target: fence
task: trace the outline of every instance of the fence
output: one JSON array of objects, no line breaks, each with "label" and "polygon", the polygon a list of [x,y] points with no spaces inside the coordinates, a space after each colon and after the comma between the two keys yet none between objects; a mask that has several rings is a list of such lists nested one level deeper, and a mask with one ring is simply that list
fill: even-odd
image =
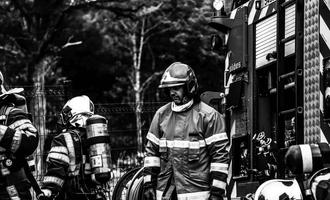
[{"label": "fence", "polygon": [[[110,136],[111,151],[113,171],[112,172],[112,177],[109,183],[110,197],[111,199],[112,192],[118,180],[130,169],[140,165],[137,156],[137,148],[135,122],[134,104],[130,103],[122,104],[120,103],[112,104],[95,104],[95,113],[106,117],[108,121],[108,128]],[[65,103],[71,96],[72,93],[70,85],[59,85],[55,86],[46,86],[43,92],[46,102],[46,111],[44,116],[33,116],[34,118],[39,117],[44,117],[45,126],[41,126],[45,130],[39,130],[40,136],[40,142],[37,150],[35,156],[37,163],[36,171],[34,173],[37,181],[41,181],[45,172],[45,161],[47,153],[50,148],[50,144],[53,137],[58,134],[57,127],[58,114]],[[144,108],[142,113],[142,117],[145,122],[142,131],[144,138],[153,115],[157,108],[159,108],[164,103],[149,102],[144,104]],[[35,95],[36,88],[29,86],[23,86],[24,90],[23,95],[26,97],[28,104]],[[37,113],[35,109],[44,109],[30,106],[30,113]],[[14,88],[13,86],[9,88]]]}]

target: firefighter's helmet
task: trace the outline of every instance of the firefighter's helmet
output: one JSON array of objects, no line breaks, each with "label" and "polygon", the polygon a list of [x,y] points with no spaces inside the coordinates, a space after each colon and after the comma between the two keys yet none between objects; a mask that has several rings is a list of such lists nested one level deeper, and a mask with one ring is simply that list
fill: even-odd
[{"label": "firefighter's helmet", "polygon": [[61,112],[60,116],[62,124],[66,126],[71,125],[75,127],[78,127],[85,128],[87,119],[94,114],[94,105],[93,103],[88,96],[84,95],[80,95],[82,96],[77,96],[69,100],[64,106]]},{"label": "firefighter's helmet", "polygon": [[166,88],[184,85],[188,86],[187,87],[188,94],[193,95],[197,94],[198,86],[197,79],[194,72],[191,67],[186,64],[179,62],[174,62],[166,69],[164,73],[160,82],[159,88]]},{"label": "firefighter's helmet", "polygon": [[312,195],[314,200],[322,200],[329,199],[330,195],[330,168],[324,168],[320,170],[319,170],[316,172],[309,178],[308,183],[308,189],[310,189]]},{"label": "firefighter's helmet", "polygon": [[299,200],[303,199],[303,197],[298,183],[295,179],[291,180],[281,179],[273,179],[265,182],[259,186],[255,194],[254,199],[257,200],[277,200],[282,199]]}]

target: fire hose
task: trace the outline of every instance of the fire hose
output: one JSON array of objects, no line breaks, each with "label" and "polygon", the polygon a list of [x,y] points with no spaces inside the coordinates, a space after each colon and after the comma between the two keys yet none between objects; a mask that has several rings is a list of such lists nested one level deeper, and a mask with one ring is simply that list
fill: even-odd
[{"label": "fire hose", "polygon": [[137,167],[130,170],[123,175],[118,181],[114,189],[112,197],[112,200],[142,200],[143,180],[143,176],[142,174],[143,168]]},{"label": "fire hose", "polygon": [[142,200],[143,186],[143,178],[142,171],[143,173],[143,168],[141,168],[134,176],[128,188],[126,199],[127,200]]}]

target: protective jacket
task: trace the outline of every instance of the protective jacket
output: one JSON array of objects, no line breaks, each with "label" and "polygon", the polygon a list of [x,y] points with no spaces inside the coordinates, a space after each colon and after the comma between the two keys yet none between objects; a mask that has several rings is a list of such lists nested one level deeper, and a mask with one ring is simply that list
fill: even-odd
[{"label": "protective jacket", "polygon": [[20,102],[25,107],[25,98],[17,94],[13,95],[7,95],[5,101],[2,95],[2,102],[0,106],[0,166],[1,170],[0,177],[0,199],[7,200],[17,200],[21,199],[28,200],[32,198],[30,192],[30,183],[26,176],[24,168],[26,163],[25,158],[29,156],[34,152],[38,145],[38,135],[37,130],[33,125],[30,119],[30,115],[27,113],[26,106],[25,109],[20,108]]},{"label": "protective jacket", "polygon": [[55,196],[57,196],[57,199],[77,199],[82,200],[87,199],[89,191],[86,187],[89,183],[90,179],[85,179],[90,173],[90,164],[85,162],[87,158],[86,157],[85,139],[80,136],[83,135],[82,130],[75,128],[70,129],[65,129],[58,135],[53,139],[51,144],[51,148],[47,156],[47,170],[43,180],[43,184],[42,189],[50,189]]},{"label": "protective jacket", "polygon": [[157,176],[157,199],[160,200],[165,190],[169,187],[169,183],[176,185],[177,196],[178,200],[187,200],[195,199],[201,200],[208,199],[211,190],[216,189],[225,190],[228,171],[228,165],[229,157],[227,149],[228,141],[223,116],[213,108],[202,102],[199,102],[192,105],[189,109],[182,112],[174,112],[171,107],[171,103],[166,104],[156,112],[153,119],[147,136],[146,155],[144,162],[144,166],[146,170],[144,181],[146,183],[153,180],[155,175]]}]

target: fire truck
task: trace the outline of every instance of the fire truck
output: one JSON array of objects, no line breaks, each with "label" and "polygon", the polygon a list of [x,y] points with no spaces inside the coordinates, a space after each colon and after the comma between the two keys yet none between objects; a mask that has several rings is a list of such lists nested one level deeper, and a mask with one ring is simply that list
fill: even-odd
[{"label": "fire truck", "polygon": [[[218,51],[225,54],[224,78],[224,88],[223,95],[219,92],[206,92],[202,98],[209,103],[220,101],[220,107],[226,117],[227,123],[227,132],[230,138],[230,151],[231,157],[227,193],[228,197],[233,199],[243,197],[255,192],[262,182],[272,179],[286,179],[293,175],[285,167],[284,156],[290,146],[301,144],[329,143],[330,139],[330,34],[330,0],[324,0],[225,0],[214,0],[215,13],[210,19],[209,25],[218,32],[212,39],[213,50]],[[126,199],[133,199],[142,191],[137,185],[142,184],[141,169],[132,169],[117,187],[117,193],[123,190],[120,184],[128,186]]]},{"label": "fire truck", "polygon": [[211,18],[210,26],[219,31],[219,36],[214,39],[213,46],[215,50],[225,50],[226,54],[224,71],[226,106],[226,116],[228,120],[228,131],[231,141],[231,154],[229,190],[232,197],[239,197],[256,190],[260,183],[268,179],[289,177],[285,168],[284,157],[285,152],[291,145],[302,144],[312,144],[322,142],[328,143],[330,137],[329,116],[329,67],[330,45],[330,0],[250,0],[248,1],[213,1],[217,13]]}]

